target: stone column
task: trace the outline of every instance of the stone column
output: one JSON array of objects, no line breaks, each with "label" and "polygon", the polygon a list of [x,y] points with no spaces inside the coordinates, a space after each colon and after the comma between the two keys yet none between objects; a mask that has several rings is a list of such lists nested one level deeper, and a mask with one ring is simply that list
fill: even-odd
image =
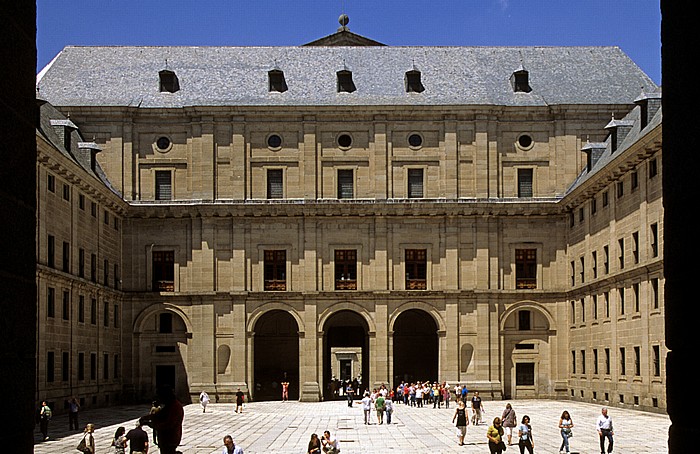
[{"label": "stone column", "polygon": [[322,365],[319,360],[319,351],[322,351],[322,338],[317,326],[317,304],[315,300],[311,301],[308,298],[305,302],[304,319],[305,330],[299,332],[299,350],[300,362],[299,369],[300,393],[299,400],[305,402],[317,402],[321,400],[321,390],[319,377],[322,376]]}]

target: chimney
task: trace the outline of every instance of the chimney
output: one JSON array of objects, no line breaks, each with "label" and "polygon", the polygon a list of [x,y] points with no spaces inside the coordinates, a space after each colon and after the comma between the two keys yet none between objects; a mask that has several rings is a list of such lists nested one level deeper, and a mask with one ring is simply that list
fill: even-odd
[{"label": "chimney", "polygon": [[586,153],[587,157],[587,172],[591,172],[591,171],[606,150],[606,143],[600,142],[588,142],[582,147],[582,151]]},{"label": "chimney", "polygon": [[78,154],[77,158],[83,166],[90,169],[95,173],[96,163],[96,154],[103,150],[94,142],[78,142]]},{"label": "chimney", "polygon": [[605,129],[609,129],[610,133],[611,152],[613,153],[617,150],[631,130],[633,125],[633,121],[629,120],[616,120],[613,116],[612,120],[605,127]]}]

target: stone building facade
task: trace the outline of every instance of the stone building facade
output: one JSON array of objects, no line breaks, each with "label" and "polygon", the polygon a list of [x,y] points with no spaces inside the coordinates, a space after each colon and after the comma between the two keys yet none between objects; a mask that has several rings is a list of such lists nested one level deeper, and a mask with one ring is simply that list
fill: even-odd
[{"label": "stone building facade", "polygon": [[[487,396],[513,398],[568,398],[665,410],[663,291],[663,211],[660,182],[661,128],[658,87],[616,48],[393,48],[341,30],[308,46],[276,48],[67,48],[39,75],[38,91],[95,142],[108,184],[93,183],[90,193],[120,226],[116,230],[73,209],[45,213],[78,251],[99,249],[98,268],[118,266],[119,288],[79,279],[76,295],[119,306],[119,327],[99,331],[108,360],[117,374],[111,384],[123,399],[149,399],[157,385],[169,384],[184,398],[206,390],[220,401],[229,401],[239,387],[255,399],[279,399],[281,381],[289,380],[291,397],[307,401],[333,397],[331,383],[348,371],[365,387],[422,380],[463,383]],[[63,336],[78,345],[90,345],[98,331],[86,326],[85,337]],[[45,250],[38,246],[39,279],[61,288],[44,276]],[[39,343],[39,356],[67,348]],[[80,392],[98,396],[109,388],[80,388]],[[38,193],[52,200],[40,183]],[[39,240],[50,233],[39,226]]]}]

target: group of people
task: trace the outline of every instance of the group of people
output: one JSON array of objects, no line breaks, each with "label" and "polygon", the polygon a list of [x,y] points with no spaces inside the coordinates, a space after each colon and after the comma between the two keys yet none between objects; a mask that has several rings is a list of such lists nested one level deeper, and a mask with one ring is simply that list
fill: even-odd
[{"label": "group of people", "polygon": [[391,420],[393,412],[393,401],[389,396],[389,392],[384,388],[382,389],[374,389],[372,393],[366,391],[360,402],[364,415],[364,425],[371,425],[371,413],[373,409],[375,410],[378,424],[383,424],[385,415],[387,424],[391,424]]},{"label": "group of people", "polygon": [[[527,453],[533,454],[535,444],[529,415],[524,415],[518,423],[515,411],[509,402],[499,417],[495,417],[486,432],[490,454],[501,454],[507,449],[506,444],[512,447],[515,436],[521,454]],[[608,413],[608,409],[604,407],[596,422],[596,429],[599,437],[601,454],[612,453],[614,442],[613,437],[614,433],[612,419]],[[558,426],[562,440],[559,450],[559,454],[570,453],[570,444],[569,440],[573,435],[573,420],[569,412],[564,410],[559,419]],[[452,419],[457,428],[458,443],[461,447],[463,444],[469,422],[465,401],[458,398],[458,405]],[[477,403],[472,399],[472,410],[478,407],[482,410],[480,398]],[[473,411],[472,422],[476,412]]]},{"label": "group of people", "polygon": [[308,445],[307,454],[319,454],[323,453],[328,454],[338,454],[340,450],[339,440],[331,435],[330,431],[326,430],[320,439],[316,433],[312,434]]}]

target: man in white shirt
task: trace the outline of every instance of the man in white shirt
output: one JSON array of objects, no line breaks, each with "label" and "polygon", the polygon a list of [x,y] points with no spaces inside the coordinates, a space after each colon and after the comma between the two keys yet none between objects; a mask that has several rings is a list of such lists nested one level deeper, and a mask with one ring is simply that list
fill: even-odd
[{"label": "man in white shirt", "polygon": [[225,446],[222,451],[222,454],[244,454],[243,450],[240,446],[236,446],[233,440],[231,435],[226,435],[223,440]]},{"label": "man in white shirt", "polygon": [[613,435],[614,435],[612,419],[608,414],[608,408],[603,407],[600,415],[597,420],[596,426],[600,441],[600,446],[601,454],[605,454],[605,439],[607,438],[608,442],[608,446],[607,453],[611,453],[613,450]]},{"label": "man in white shirt", "polygon": [[321,441],[322,441],[323,451],[328,454],[336,454],[340,452],[339,443],[337,439],[331,436],[330,431],[324,431],[323,437]]},{"label": "man in white shirt", "polygon": [[370,417],[372,406],[372,400],[368,392],[365,392],[363,399],[361,400],[363,412],[364,412],[364,424],[369,426],[370,422]]}]

